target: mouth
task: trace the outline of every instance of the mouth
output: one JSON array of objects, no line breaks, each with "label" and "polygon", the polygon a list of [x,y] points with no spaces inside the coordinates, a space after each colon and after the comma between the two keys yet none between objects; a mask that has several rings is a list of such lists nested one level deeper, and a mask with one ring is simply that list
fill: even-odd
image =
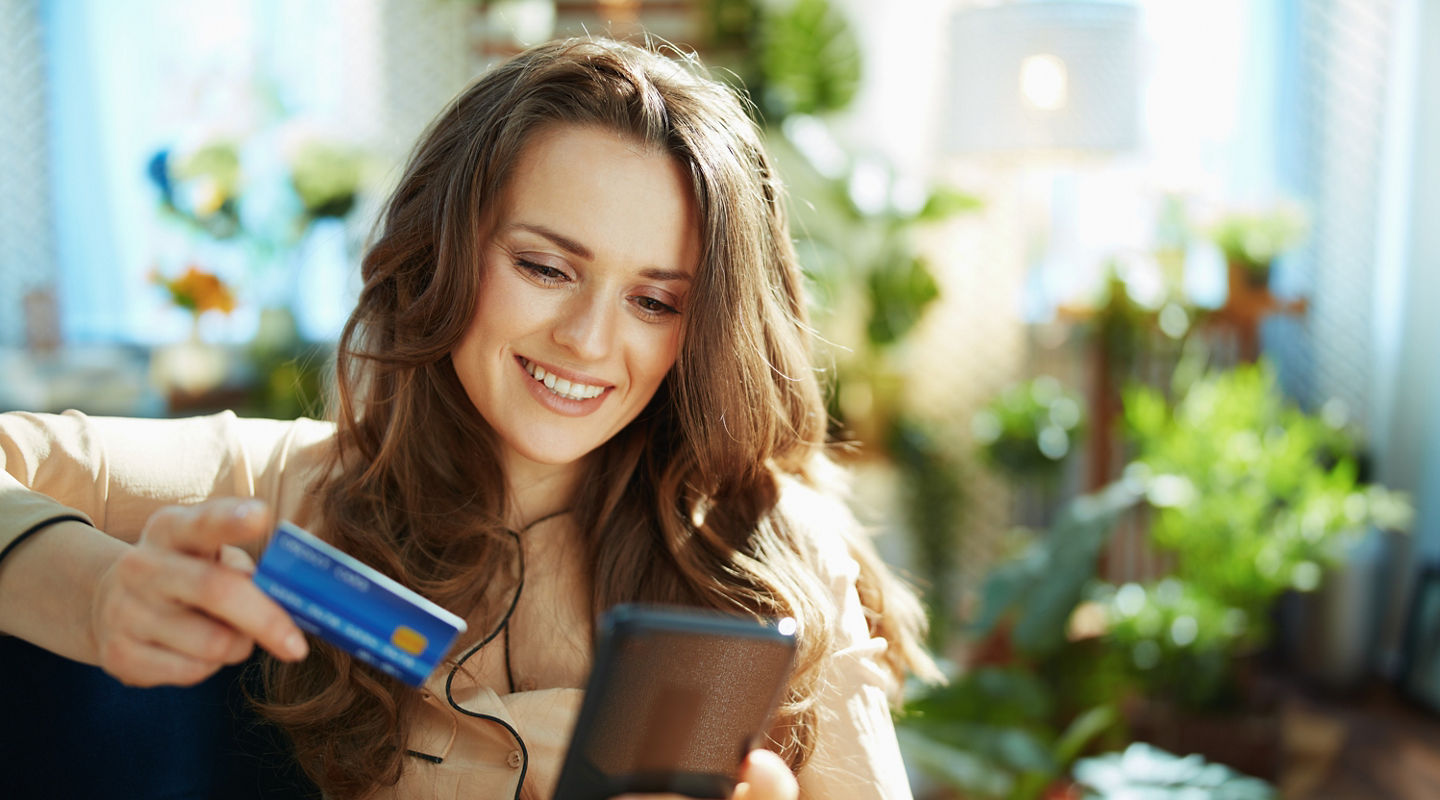
[{"label": "mouth", "polygon": [[593,399],[605,393],[611,387],[584,383],[563,378],[535,363],[518,355],[517,360],[534,381],[543,386],[551,393],[566,400],[581,401]]}]

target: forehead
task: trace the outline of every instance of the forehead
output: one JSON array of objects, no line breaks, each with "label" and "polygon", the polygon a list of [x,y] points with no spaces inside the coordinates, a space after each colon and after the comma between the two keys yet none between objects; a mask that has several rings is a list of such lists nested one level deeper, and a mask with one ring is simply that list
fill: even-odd
[{"label": "forehead", "polygon": [[581,243],[601,257],[693,272],[699,267],[699,222],[689,173],[676,157],[660,149],[600,127],[562,124],[547,127],[534,136],[522,150],[501,197],[500,229],[518,225],[534,225],[552,229]]}]

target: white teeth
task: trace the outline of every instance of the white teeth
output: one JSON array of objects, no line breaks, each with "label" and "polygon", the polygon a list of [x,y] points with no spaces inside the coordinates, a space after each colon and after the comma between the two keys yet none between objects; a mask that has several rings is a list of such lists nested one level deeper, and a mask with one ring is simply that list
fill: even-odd
[{"label": "white teeth", "polygon": [[603,387],[589,385],[558,378],[553,373],[549,373],[542,367],[526,360],[524,364],[527,370],[535,379],[560,396],[574,400],[583,400],[597,397],[605,391]]}]

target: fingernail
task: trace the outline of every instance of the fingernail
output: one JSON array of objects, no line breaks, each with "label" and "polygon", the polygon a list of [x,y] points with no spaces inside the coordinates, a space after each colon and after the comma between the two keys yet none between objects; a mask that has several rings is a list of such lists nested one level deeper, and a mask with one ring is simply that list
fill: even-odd
[{"label": "fingernail", "polygon": [[264,508],[264,503],[257,499],[247,499],[236,506],[233,512],[235,518],[245,520],[262,512]]},{"label": "fingernail", "polygon": [[304,658],[308,652],[308,647],[303,635],[297,632],[290,635],[285,639],[284,647],[288,654],[296,660]]}]

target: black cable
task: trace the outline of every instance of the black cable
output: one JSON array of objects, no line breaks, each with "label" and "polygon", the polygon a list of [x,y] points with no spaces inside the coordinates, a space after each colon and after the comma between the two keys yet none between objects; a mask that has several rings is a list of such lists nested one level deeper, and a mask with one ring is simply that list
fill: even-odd
[{"label": "black cable", "polygon": [[466,651],[451,668],[445,684],[446,700],[452,708],[468,716],[490,721],[503,727],[514,739],[521,751],[521,771],[514,798],[519,800],[528,768],[528,749],[523,739],[515,728],[504,720],[491,715],[471,711],[464,708],[454,700],[452,689],[454,678],[458,672],[469,659],[497,636],[503,633],[505,668],[508,692],[514,694],[514,688],[509,631],[509,624],[523,592],[525,577],[524,547],[521,535],[539,524],[568,512],[567,508],[541,517],[524,526],[520,531],[505,529],[515,542],[518,562],[519,576],[512,600],[497,627],[486,637]]}]

